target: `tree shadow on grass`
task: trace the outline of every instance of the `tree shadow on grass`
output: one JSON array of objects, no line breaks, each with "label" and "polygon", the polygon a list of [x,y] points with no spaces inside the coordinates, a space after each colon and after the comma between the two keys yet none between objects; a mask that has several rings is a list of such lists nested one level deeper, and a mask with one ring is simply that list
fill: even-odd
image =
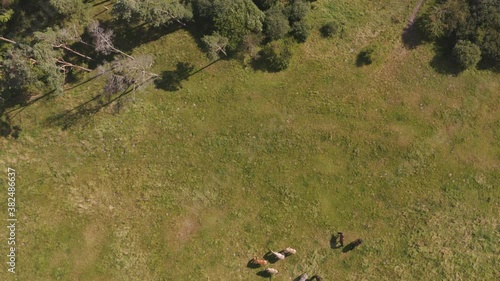
[{"label": "tree shadow on grass", "polygon": [[457,75],[464,70],[458,66],[452,55],[452,51],[454,46],[455,41],[450,38],[444,38],[435,41],[434,51],[435,54],[429,65],[437,72],[441,74],[457,76]]},{"label": "tree shadow on grass", "polygon": [[410,50],[416,48],[424,42],[425,37],[422,32],[418,27],[418,26],[417,22],[411,22],[403,31],[401,39],[403,44],[405,48]]},{"label": "tree shadow on grass", "polygon": [[78,124],[84,125],[90,120],[89,118],[95,115],[102,109],[116,102],[115,110],[119,111],[122,105],[120,102],[121,99],[133,91],[133,88],[129,88],[113,98],[103,99],[103,95],[101,94],[96,95],[87,101],[73,108],[62,113],[57,114],[49,117],[45,120],[46,125],[49,125],[61,127],[64,131]]},{"label": "tree shadow on grass", "polygon": [[340,246],[341,245],[337,246],[338,235],[332,235],[330,241],[330,248],[332,249],[336,249],[342,247]]},{"label": "tree shadow on grass", "polygon": [[162,89],[168,91],[176,91],[182,88],[182,81],[186,81],[192,76],[198,73],[219,61],[220,60],[214,60],[208,64],[194,71],[193,70],[195,69],[194,65],[188,62],[178,62],[175,70],[163,71],[158,78],[155,79],[154,83],[157,89]]},{"label": "tree shadow on grass", "polygon": [[37,97],[34,97],[23,92],[17,92],[1,93],[0,98],[0,137],[12,137],[16,139],[20,136],[21,129],[20,125],[14,125],[13,119],[29,106],[43,99],[50,97],[56,90],[53,90],[48,92]]},{"label": "tree shadow on grass", "polygon": [[182,80],[188,80],[194,67],[191,63],[185,62],[180,62],[176,64],[176,69],[171,71],[163,71],[158,78],[154,81],[156,88],[161,89],[168,91],[176,91],[182,88]]},{"label": "tree shadow on grass", "polygon": [[359,52],[356,58],[356,60],[355,65],[358,67],[367,66],[372,64],[373,62],[373,54],[374,50],[372,49],[364,49]]}]

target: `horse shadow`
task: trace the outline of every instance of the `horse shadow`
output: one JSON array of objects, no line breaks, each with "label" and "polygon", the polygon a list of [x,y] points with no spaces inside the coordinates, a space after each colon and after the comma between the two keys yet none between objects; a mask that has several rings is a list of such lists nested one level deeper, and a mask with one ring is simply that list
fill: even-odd
[{"label": "horse shadow", "polygon": [[268,252],[262,257],[266,260],[271,264],[273,264],[280,260],[275,256],[269,251],[270,252]]},{"label": "horse shadow", "polygon": [[354,242],[351,242],[345,246],[342,250],[343,253],[346,253],[351,251],[355,249],[358,245],[357,246],[356,241],[352,241]]},{"label": "horse shadow", "polygon": [[262,271],[257,272],[256,276],[257,275],[261,277],[267,278],[271,278],[273,276],[270,273],[265,270],[260,270]]}]

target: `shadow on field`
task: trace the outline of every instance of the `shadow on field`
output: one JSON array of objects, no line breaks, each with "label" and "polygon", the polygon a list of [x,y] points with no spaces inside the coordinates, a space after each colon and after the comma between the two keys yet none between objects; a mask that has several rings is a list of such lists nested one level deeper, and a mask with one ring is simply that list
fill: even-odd
[{"label": "shadow on field", "polygon": [[184,80],[188,80],[191,75],[192,70],[193,71],[194,67],[191,63],[185,62],[180,62],[176,64],[176,69],[171,71],[164,71],[160,74],[159,78],[155,79],[154,83],[156,88],[168,91],[176,91],[182,88],[182,84],[180,83]]},{"label": "shadow on field", "polygon": [[271,278],[273,276],[270,273],[264,270],[260,270],[262,271],[257,272],[256,276],[257,275],[261,277],[267,278]]},{"label": "shadow on field", "polygon": [[273,264],[280,260],[275,256],[274,256],[270,251],[266,253],[263,258],[268,261],[268,262],[272,264]]},{"label": "shadow on field", "polygon": [[206,65],[199,69],[193,71],[195,67],[191,63],[187,62],[178,62],[175,70],[167,71],[163,71],[160,75],[154,82],[156,88],[168,91],[176,91],[182,88],[182,81],[187,80],[192,76],[214,64],[220,60],[215,60]]},{"label": "shadow on field", "polygon": [[434,52],[435,54],[433,58],[430,63],[431,67],[437,72],[441,74],[457,76],[462,70],[457,64],[451,54],[454,46],[454,40],[447,38],[436,40],[435,45]]},{"label": "shadow on field", "polygon": [[403,44],[405,48],[410,50],[415,48],[422,44],[424,40],[424,36],[418,27],[418,26],[417,22],[411,22],[403,31],[401,39]]},{"label": "shadow on field", "polygon": [[342,247],[340,246],[341,245],[337,246],[337,242],[338,236],[336,235],[332,235],[330,241],[330,248],[332,249],[336,249]]},{"label": "shadow on field", "polygon": [[259,264],[255,264],[253,261],[253,259],[250,259],[247,264],[248,269],[249,268],[256,269],[254,268],[259,268],[260,266]]},{"label": "shadow on field", "polygon": [[43,99],[48,98],[56,91],[53,90],[41,95],[34,98],[31,96],[22,92],[14,91],[8,92],[4,92],[0,93],[0,137],[12,137],[16,139],[18,138],[22,130],[20,125],[14,125],[13,121],[15,117],[21,114],[21,112],[31,105]]},{"label": "shadow on field", "polygon": [[102,94],[96,95],[87,101],[82,103],[75,107],[62,113],[57,114],[49,117],[45,120],[46,125],[58,126],[65,130],[83,121],[88,121],[88,118],[91,117],[97,113],[102,109],[116,102],[115,104],[114,111],[119,111],[122,105],[122,98],[124,97],[134,90],[130,88],[124,91],[119,95],[109,99],[104,99]]},{"label": "shadow on field", "polygon": [[361,244],[361,240],[359,239],[357,240],[356,240],[352,242],[351,242],[345,246],[342,250],[343,253],[345,253],[349,252],[353,250],[358,246]]}]

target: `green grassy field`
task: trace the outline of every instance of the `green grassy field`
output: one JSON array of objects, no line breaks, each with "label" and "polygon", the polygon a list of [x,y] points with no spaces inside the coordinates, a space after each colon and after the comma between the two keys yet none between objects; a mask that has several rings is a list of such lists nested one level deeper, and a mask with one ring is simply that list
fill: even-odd
[{"label": "green grassy field", "polygon": [[[221,60],[189,77],[178,91],[163,91],[150,86],[143,91],[129,95],[94,114],[61,114],[95,97],[103,81],[98,78],[67,91],[65,95],[41,100],[22,110],[13,120],[23,128],[19,139],[0,139],[1,186],[6,186],[7,166],[17,170],[17,273],[13,275],[2,269],[0,280],[264,280],[246,265],[250,258],[291,246],[299,253],[273,265],[281,272],[272,280],[291,280],[304,272],[321,275],[326,280],[497,280],[500,276],[499,248],[500,120],[500,76],[494,72],[471,70],[456,76],[439,73],[430,64],[434,56],[433,46],[425,43],[410,51],[401,46],[401,33],[417,1],[338,1],[318,1],[309,18],[314,29],[307,42],[298,46],[290,69],[277,73],[258,72],[236,60]],[[133,49],[133,55],[154,53],[156,72],[175,70],[177,62],[190,62],[199,70],[210,63],[188,32],[180,30]],[[361,237],[365,243],[349,254],[329,247],[330,235],[343,230],[347,242]],[[371,66],[355,67],[357,52],[368,44],[378,44],[380,61]],[[332,19],[345,23],[345,33],[333,39],[320,38],[318,27]],[[6,262],[7,244],[4,238],[1,255]],[[6,226],[0,228],[0,237],[8,237]]]}]

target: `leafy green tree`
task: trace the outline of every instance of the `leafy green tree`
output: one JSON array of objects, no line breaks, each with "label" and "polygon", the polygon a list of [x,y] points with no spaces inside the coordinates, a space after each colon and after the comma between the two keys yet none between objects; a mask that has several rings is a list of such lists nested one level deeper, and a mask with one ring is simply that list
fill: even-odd
[{"label": "leafy green tree", "polygon": [[279,40],[277,41],[273,41],[264,46],[260,53],[261,54],[261,58],[266,65],[267,69],[271,71],[280,71],[284,70],[289,67],[292,57],[293,57],[292,46],[291,42],[284,40]]},{"label": "leafy green tree", "polygon": [[307,23],[307,22],[303,20],[293,23],[291,35],[298,41],[296,42],[302,43],[306,41],[309,35],[310,31],[310,27]]},{"label": "leafy green tree", "polygon": [[224,37],[228,38],[228,50],[235,51],[245,35],[252,32],[257,33],[262,32],[264,13],[258,9],[258,7],[250,0],[213,0],[213,14],[214,30]]},{"label": "leafy green tree", "polygon": [[102,27],[98,21],[93,21],[95,22],[90,23],[87,29],[89,33],[93,40],[94,47],[96,51],[108,55],[112,53],[112,52],[116,52],[121,54],[129,58],[133,59],[133,57],[116,48],[113,43],[114,33],[111,29],[106,29]]},{"label": "leafy green tree", "polygon": [[481,58],[481,51],[479,47],[475,44],[469,41],[459,40],[453,49],[452,53],[456,60],[459,65],[464,69],[475,67]]},{"label": "leafy green tree", "polygon": [[1,71],[3,88],[4,88],[8,91],[3,91],[2,95],[5,95],[5,92],[9,94],[10,96],[22,92],[29,92],[29,87],[38,87],[42,85],[38,80],[37,71],[33,61],[28,57],[32,50],[27,46],[19,46],[19,48],[12,47],[4,54]]},{"label": "leafy green tree", "polygon": [[75,14],[84,12],[87,8],[86,8],[84,3],[80,0],[50,0],[49,2],[52,7],[60,14],[64,16],[70,16]]},{"label": "leafy green tree", "polygon": [[117,18],[129,21],[139,21],[148,23],[154,26],[167,25],[174,21],[175,21],[183,25],[185,20],[190,20],[193,16],[191,9],[187,6],[183,5],[179,0],[117,0],[113,6],[112,12]]},{"label": "leafy green tree", "polygon": [[469,41],[478,46],[481,52],[482,58],[492,66],[500,66],[500,6],[498,0],[477,0],[473,1],[465,0],[442,0],[434,3],[420,19],[420,26],[430,39],[448,43],[454,45],[462,46],[464,43],[458,44],[458,40]]},{"label": "leafy green tree", "polygon": [[475,27],[476,27],[473,38],[476,44],[480,47],[483,57],[497,63],[497,67],[500,63],[500,3],[496,0],[482,0],[474,5],[472,14],[474,17]]},{"label": "leafy green tree", "polygon": [[209,58],[214,60],[219,58],[220,57],[220,53],[222,53],[227,56],[226,49],[227,46],[229,41],[228,38],[227,38],[216,32],[215,33],[211,35],[207,35],[202,38],[202,42],[204,43]]},{"label": "leafy green tree", "polygon": [[274,40],[280,39],[284,37],[290,31],[290,27],[289,22],[287,16],[283,12],[283,7],[280,5],[275,5],[265,12],[264,32],[269,39]]},{"label": "leafy green tree", "polygon": [[294,0],[292,4],[289,7],[289,18],[291,23],[305,19],[310,10],[310,5],[309,3],[302,0]]},{"label": "leafy green tree", "polygon": [[84,43],[79,35],[75,33],[69,29],[53,29],[49,27],[45,31],[41,32],[35,32],[34,35],[35,40],[39,42],[45,42],[49,44],[54,48],[58,48],[63,49],[72,53],[88,60],[92,60],[90,57],[77,51],[69,46],[77,42],[81,42]]},{"label": "leafy green tree", "polygon": [[461,0],[446,0],[443,4],[432,7],[428,12],[424,14],[421,24],[428,37],[433,39],[445,36],[451,36],[460,28],[466,25],[467,20],[470,16],[468,2]]},{"label": "leafy green tree", "polygon": [[7,23],[11,18],[14,13],[14,10],[12,9],[8,9],[0,8],[0,23],[3,24]]},{"label": "leafy green tree", "polygon": [[55,50],[51,45],[44,42],[39,42],[41,43],[36,43],[33,47],[33,56],[34,60],[39,72],[39,80],[43,82],[48,89],[55,90],[56,94],[60,94],[64,92],[64,85],[66,74],[71,67],[76,65],[67,62],[62,59],[62,52],[59,50]]}]

